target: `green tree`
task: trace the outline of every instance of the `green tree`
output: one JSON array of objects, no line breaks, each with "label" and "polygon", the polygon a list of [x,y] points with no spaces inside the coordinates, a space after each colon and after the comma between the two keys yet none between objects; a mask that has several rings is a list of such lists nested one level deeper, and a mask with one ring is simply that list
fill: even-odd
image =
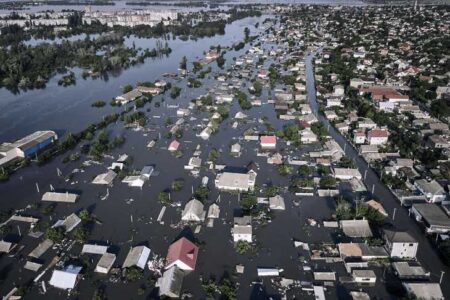
[{"label": "green tree", "polygon": [[324,175],[326,176],[321,177],[320,182],[320,186],[323,187],[334,187],[336,184],[336,179],[333,177],[329,175]]},{"label": "green tree", "polygon": [[63,227],[61,226],[57,227],[52,227],[48,228],[46,233],[46,237],[55,243],[59,243],[60,242],[64,239],[65,235],[65,231]]},{"label": "green tree", "polygon": [[249,212],[253,209],[254,209],[257,203],[257,200],[255,196],[248,194],[243,194],[241,197],[240,204],[244,211]]},{"label": "green tree", "polygon": [[244,254],[252,250],[252,244],[246,241],[241,240],[236,243],[235,244],[235,251],[239,254]]},{"label": "green tree", "polygon": [[133,86],[129,84],[128,84],[124,86],[123,85],[122,91],[124,94],[129,92],[133,90]]}]

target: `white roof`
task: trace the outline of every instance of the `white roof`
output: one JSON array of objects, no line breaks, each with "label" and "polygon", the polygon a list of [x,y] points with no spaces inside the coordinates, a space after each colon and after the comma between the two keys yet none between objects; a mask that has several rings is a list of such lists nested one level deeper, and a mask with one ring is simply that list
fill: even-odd
[{"label": "white roof", "polygon": [[82,253],[95,254],[104,254],[107,252],[108,246],[99,245],[91,244],[85,244],[82,249]]},{"label": "white roof", "polygon": [[79,195],[73,193],[65,192],[67,193],[53,192],[46,192],[42,197],[42,201],[62,202],[66,202],[73,203],[78,199]]},{"label": "white roof", "polygon": [[94,184],[106,185],[110,185],[113,181],[117,175],[114,171],[110,170],[108,170],[108,172],[100,174],[97,176],[95,178],[92,182]]},{"label": "white roof", "polygon": [[72,289],[75,287],[78,275],[78,273],[81,271],[81,267],[76,267],[70,266],[65,270],[54,270],[51,278],[49,284],[57,288],[64,289]]}]

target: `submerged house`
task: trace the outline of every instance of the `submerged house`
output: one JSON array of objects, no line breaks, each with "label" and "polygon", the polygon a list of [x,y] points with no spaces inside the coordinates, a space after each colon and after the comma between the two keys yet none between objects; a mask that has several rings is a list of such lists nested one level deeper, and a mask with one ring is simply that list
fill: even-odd
[{"label": "submerged house", "polygon": [[180,297],[183,281],[185,275],[183,271],[177,267],[173,266],[165,271],[161,277],[157,281],[156,287],[159,287],[159,296],[165,296],[173,298],[178,298]]},{"label": "submerged house", "polygon": [[202,202],[194,198],[187,203],[182,213],[182,221],[191,222],[200,222],[204,221],[206,213],[204,210],[204,206]]},{"label": "submerged house", "polygon": [[133,267],[134,266],[138,267],[142,269],[145,269],[145,265],[147,261],[150,254],[150,250],[148,247],[144,246],[139,246],[131,248],[123,264],[123,268]]},{"label": "submerged house", "polygon": [[244,170],[235,170],[225,171],[217,175],[215,182],[216,187],[220,190],[229,191],[239,191],[244,192],[253,190],[256,182],[256,178],[257,174],[254,168],[248,168]]},{"label": "submerged house", "polygon": [[68,265],[67,267],[62,270],[54,270],[52,274],[52,276],[49,282],[49,284],[57,288],[62,289],[73,289],[76,285],[80,277],[79,273],[81,272],[82,268],[81,266]]},{"label": "submerged house", "polygon": [[178,267],[179,269],[187,271],[191,271],[195,270],[196,263],[199,250],[197,246],[186,238],[182,236],[182,238],[178,240],[170,245],[166,259],[166,264],[165,268],[168,269],[174,266]]}]

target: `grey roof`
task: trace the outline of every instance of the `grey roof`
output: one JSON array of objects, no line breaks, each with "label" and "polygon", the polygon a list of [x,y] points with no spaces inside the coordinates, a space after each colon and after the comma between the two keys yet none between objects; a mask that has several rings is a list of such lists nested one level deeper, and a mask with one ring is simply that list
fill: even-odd
[{"label": "grey roof", "polygon": [[41,266],[42,268],[42,264],[30,261],[27,261],[24,267],[25,269],[36,272],[40,269]]},{"label": "grey roof", "polygon": [[270,209],[278,209],[283,210],[285,209],[285,205],[284,198],[279,195],[274,196],[276,197],[269,197],[269,205]]},{"label": "grey roof", "polygon": [[182,220],[185,221],[199,221],[204,220],[205,216],[204,206],[203,203],[196,199],[191,199],[186,205],[182,213]]},{"label": "grey roof", "polygon": [[81,219],[74,213],[73,213],[67,217],[61,224],[61,225],[65,227],[67,233],[71,231],[80,223],[81,223]]},{"label": "grey roof", "polygon": [[104,254],[107,252],[108,246],[92,244],[84,244],[82,249],[81,253],[96,254]]},{"label": "grey roof", "polygon": [[341,222],[340,220],[340,225],[343,231],[347,236],[352,237],[370,237],[373,235],[371,229],[367,220],[342,220]]},{"label": "grey roof", "polygon": [[241,217],[234,217],[234,224],[237,225],[251,225],[252,221],[252,217],[250,216],[245,216]]},{"label": "grey roof", "polygon": [[160,296],[166,296],[176,298],[180,296],[182,286],[185,273],[175,265],[164,272],[162,276],[158,281],[158,285],[160,290]]},{"label": "grey roof", "polygon": [[427,300],[427,299],[434,300],[444,300],[444,297],[441,289],[439,284],[437,283],[408,283],[404,282],[403,284],[407,291],[411,294],[415,295],[418,299]]},{"label": "grey roof", "polygon": [[393,262],[393,264],[392,265],[397,274],[400,279],[413,279],[418,278],[429,277],[430,273],[427,273],[423,267],[419,264],[416,262],[412,262],[402,261],[400,262]]},{"label": "grey roof", "polygon": [[135,266],[139,267],[143,270],[145,268],[145,264],[150,254],[150,250],[148,247],[144,246],[138,246],[131,249],[130,250],[123,264],[123,268],[125,268]]},{"label": "grey roof", "polygon": [[407,232],[401,231],[394,231],[385,229],[384,231],[386,239],[392,243],[398,242],[399,243],[414,243],[418,242]]},{"label": "grey roof", "polygon": [[50,138],[56,138],[57,136],[55,132],[51,131],[37,131],[33,133],[18,140],[11,144],[14,146],[23,150],[32,147]]},{"label": "grey roof", "polygon": [[0,254],[1,252],[8,253],[13,249],[14,245],[13,243],[9,242],[8,242],[1,240],[0,243]]},{"label": "grey roof", "polygon": [[445,214],[445,213],[438,205],[434,204],[423,203],[419,203],[417,204],[413,204],[413,209],[414,209],[425,219],[427,223],[433,226],[446,226],[450,227],[450,220],[449,216]]},{"label": "grey roof", "polygon": [[355,291],[351,291],[350,294],[353,300],[370,300],[370,296],[366,293],[364,292]]},{"label": "grey roof", "polygon": [[111,170],[109,170],[105,173],[99,174],[100,175],[96,176],[92,182],[93,184],[97,184],[110,185],[118,174]]},{"label": "grey roof", "polygon": [[312,274],[314,275],[314,280],[321,281],[335,281],[336,279],[336,273],[333,271],[316,271]]},{"label": "grey roof", "polygon": [[353,270],[352,273],[354,277],[363,277],[367,278],[368,277],[372,278],[376,278],[375,272],[372,270],[360,270],[356,269],[358,270]]},{"label": "grey roof", "polygon": [[78,199],[79,195],[77,194],[66,192],[46,192],[42,197],[42,201],[61,202],[65,202],[74,203]]},{"label": "grey roof", "polygon": [[365,243],[358,243],[362,253],[362,256],[367,256],[383,258],[384,257],[388,257],[388,253],[387,252],[383,247],[379,246],[371,246]]},{"label": "grey roof", "polygon": [[51,241],[52,240],[46,239],[35,248],[29,255],[31,257],[38,258],[44,254],[49,248],[53,246],[53,242]]},{"label": "grey roof", "polygon": [[96,270],[98,273],[98,269],[102,269],[103,268],[107,270],[109,270],[112,266],[114,263],[116,259],[116,255],[111,253],[104,253],[101,257],[98,263],[97,262]]},{"label": "grey roof", "polygon": [[425,179],[418,179],[420,180],[416,180],[415,183],[420,189],[424,191],[424,193],[429,193],[434,195],[439,194],[444,194],[445,192],[443,188],[436,180],[428,181]]}]

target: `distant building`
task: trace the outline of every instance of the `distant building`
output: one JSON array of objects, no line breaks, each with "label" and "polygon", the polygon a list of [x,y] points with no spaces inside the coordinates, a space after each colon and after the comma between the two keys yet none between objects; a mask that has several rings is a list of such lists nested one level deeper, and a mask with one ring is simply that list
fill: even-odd
[{"label": "distant building", "polygon": [[135,100],[138,98],[139,98],[143,95],[142,94],[138,89],[134,89],[122,95],[116,97],[115,100],[119,102],[123,105]]},{"label": "distant building", "polygon": [[16,141],[12,143],[4,143],[0,145],[0,166],[2,166],[21,158],[31,157],[47,147],[53,143],[58,139],[57,134],[53,131],[37,131]]},{"label": "distant building", "polygon": [[180,144],[177,140],[173,140],[170,144],[168,148],[168,149],[170,152],[174,152],[177,151],[180,145]]}]

